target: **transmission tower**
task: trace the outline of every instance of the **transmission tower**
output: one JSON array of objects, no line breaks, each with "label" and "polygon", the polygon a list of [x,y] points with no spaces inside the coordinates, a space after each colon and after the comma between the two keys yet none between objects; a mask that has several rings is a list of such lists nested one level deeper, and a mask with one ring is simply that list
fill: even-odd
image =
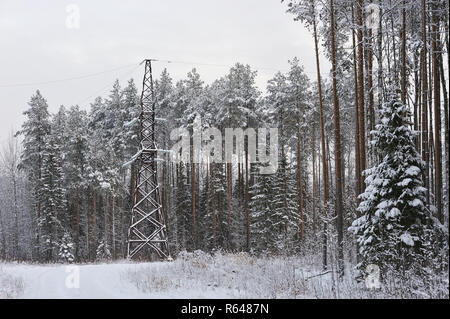
[{"label": "transmission tower", "polygon": [[162,259],[171,259],[168,244],[166,222],[162,209],[157,176],[157,148],[155,140],[155,96],[153,87],[151,59],[147,59],[142,62],[145,63],[145,71],[143,81],[143,86],[140,103],[141,107],[139,119],[140,125],[140,149],[137,155],[137,163],[138,171],[135,185],[134,186],[134,204],[132,210],[131,224],[128,231],[128,237],[127,258],[152,259],[155,253]]}]

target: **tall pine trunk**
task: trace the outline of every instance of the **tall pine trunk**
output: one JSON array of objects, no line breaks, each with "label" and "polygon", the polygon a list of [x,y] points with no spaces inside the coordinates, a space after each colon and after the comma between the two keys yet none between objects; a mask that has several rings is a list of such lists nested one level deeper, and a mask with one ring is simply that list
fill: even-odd
[{"label": "tall pine trunk", "polygon": [[[425,187],[428,188],[429,184],[429,164],[428,135],[428,120],[427,116],[428,98],[427,94],[428,90],[427,73],[427,36],[426,31],[427,27],[426,6],[426,0],[422,0],[421,3],[422,25],[422,55],[421,59],[422,101],[422,115],[421,113],[422,121],[421,129],[422,133],[422,158],[425,163],[424,175],[423,173],[424,183]],[[430,193],[428,189],[426,197],[428,205],[430,204]]]},{"label": "tall pine trunk", "polygon": [[75,258],[78,259],[79,249],[79,233],[80,235],[79,226],[79,189],[80,188],[76,187],[76,197],[75,201],[76,201],[75,205],[76,209],[75,227],[76,233],[75,254]]},{"label": "tall pine trunk", "polygon": [[95,187],[93,187],[93,211],[92,209],[93,217],[93,242],[95,249],[97,246],[97,212],[96,208],[97,204],[96,191]]},{"label": "tall pine trunk", "polygon": [[323,187],[323,213],[324,217],[323,230],[323,242],[322,249],[323,247],[322,259],[323,269],[327,269],[327,219],[328,186],[326,151],[325,144],[325,129],[323,109],[323,101],[320,68],[318,41],[317,28],[316,21],[315,4],[315,0],[312,0],[313,16],[313,31],[315,51],[317,78],[318,89],[319,105],[321,136],[322,158]]},{"label": "tall pine trunk", "polygon": [[336,177],[335,181],[336,185],[336,202],[338,246],[338,263],[339,277],[342,278],[344,274],[344,264],[343,241],[343,212],[342,189],[342,160],[341,149],[340,126],[340,121],[339,100],[338,98],[336,72],[337,72],[336,65],[335,33],[334,8],[334,0],[330,0],[331,39],[331,51],[332,73],[333,93],[334,115],[334,123],[335,171]]},{"label": "tall pine trunk", "polygon": [[[299,91],[297,86],[296,102],[297,114],[297,160],[298,182],[298,193],[299,205],[300,227],[300,240],[303,241],[304,237],[304,227],[303,204],[303,175],[302,168],[301,145],[301,114],[300,116]],[[282,152],[284,153],[284,148]],[[281,128],[281,132],[283,131]],[[282,155],[284,158],[284,154]]]},{"label": "tall pine trunk", "polygon": [[[361,189],[360,185],[361,181],[360,156],[360,136],[359,121],[359,117],[358,82],[358,75],[357,64],[356,49],[355,32],[356,31],[352,30],[353,60],[353,73],[354,81],[355,115],[355,196],[356,206],[358,206],[359,201],[358,197],[361,193]],[[352,4],[352,21],[354,25],[354,7]]]},{"label": "tall pine trunk", "polygon": [[312,154],[312,179],[313,187],[312,191],[313,195],[312,197],[313,213],[313,232],[314,238],[316,235],[316,184],[316,159],[315,138],[315,125],[313,122],[312,131],[312,136],[311,140],[312,146],[311,144]]},{"label": "tall pine trunk", "polygon": [[[364,50],[363,45],[363,0],[358,0],[357,9],[357,20],[358,30],[357,34],[358,48],[358,81],[359,91],[358,95],[359,99],[359,139],[360,145],[359,149],[360,159],[360,172],[363,173],[366,168],[365,127],[365,103],[364,80],[364,58],[363,54]],[[361,173],[359,177],[360,181],[360,192],[364,192],[365,188],[364,179]]]},{"label": "tall pine trunk", "polygon": [[250,228],[249,207],[249,170],[248,151],[248,135],[245,141],[245,203],[246,233],[246,251],[249,252],[250,250]]},{"label": "tall pine trunk", "polygon": [[444,222],[442,210],[442,164],[441,141],[441,119],[440,96],[440,81],[439,66],[438,51],[439,47],[438,42],[439,23],[436,14],[437,6],[435,3],[432,15],[432,59],[433,71],[434,115],[434,145],[435,181],[435,195],[437,211],[437,216],[440,222]]},{"label": "tall pine trunk", "polygon": [[450,178],[449,173],[449,151],[450,146],[449,144],[450,140],[449,127],[449,117],[448,94],[447,90],[443,64],[442,54],[439,54],[439,60],[440,78],[442,86],[444,105],[444,126],[445,156],[445,176],[446,184],[445,182],[446,187],[445,191],[447,202],[448,204],[449,188],[449,182],[448,182]]},{"label": "tall pine trunk", "polygon": [[403,104],[406,104],[407,91],[407,87],[406,62],[406,1],[404,0],[402,2],[402,22],[401,41],[402,45],[401,50],[401,55],[402,59],[401,64],[401,100]]}]

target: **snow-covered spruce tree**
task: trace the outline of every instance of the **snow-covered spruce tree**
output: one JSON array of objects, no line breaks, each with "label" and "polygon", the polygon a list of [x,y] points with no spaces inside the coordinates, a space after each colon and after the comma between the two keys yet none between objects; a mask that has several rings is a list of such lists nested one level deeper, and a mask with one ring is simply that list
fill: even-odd
[{"label": "snow-covered spruce tree", "polygon": [[178,167],[178,172],[176,190],[176,235],[177,239],[175,251],[177,252],[188,249],[189,241],[191,239],[192,221],[189,206],[190,206],[191,198],[187,181],[189,177],[186,172],[186,164],[181,161]]},{"label": "snow-covered spruce tree", "polygon": [[271,221],[273,229],[273,233],[271,234],[275,239],[276,243],[273,252],[278,254],[292,252],[292,248],[298,244],[294,242],[296,237],[299,233],[299,228],[300,220],[297,212],[295,171],[290,168],[285,157],[280,157],[280,162],[277,172],[271,177],[272,181],[272,184],[270,188],[271,194],[269,197],[270,199],[272,209],[271,216]]},{"label": "snow-covered spruce tree", "polygon": [[252,165],[251,173],[254,177],[255,182],[250,188],[251,200],[249,204],[250,224],[250,236],[251,250],[257,253],[273,253],[276,249],[276,235],[280,231],[275,227],[273,219],[274,212],[271,198],[273,183],[273,174],[267,175],[257,173],[259,165]]},{"label": "snow-covered spruce tree", "polygon": [[410,129],[408,119],[410,115],[407,106],[402,104],[396,96],[392,96],[389,102],[385,103],[380,113],[380,122],[372,132],[373,136],[373,143],[377,153],[382,159],[380,164],[365,171],[366,191],[358,197],[361,201],[358,210],[362,215],[352,223],[351,229],[356,235],[362,260],[358,266],[363,271],[368,264],[377,264],[384,274],[388,270],[402,271],[417,269],[423,269],[433,250],[431,246],[433,236],[436,230],[435,221],[426,205],[426,190],[421,179],[423,163],[414,145],[415,132]]}]

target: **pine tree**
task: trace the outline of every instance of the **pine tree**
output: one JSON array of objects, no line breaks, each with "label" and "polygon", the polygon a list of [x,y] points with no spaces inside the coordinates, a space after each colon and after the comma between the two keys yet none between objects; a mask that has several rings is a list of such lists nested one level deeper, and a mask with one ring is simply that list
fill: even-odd
[{"label": "pine tree", "polygon": [[[103,182],[103,178],[102,171],[105,154],[104,147],[105,144],[103,138],[102,122],[105,116],[104,109],[104,102],[99,96],[91,105],[91,110],[89,115],[88,130],[89,138],[87,142],[88,144],[88,149],[87,160],[89,165],[86,168],[86,174],[89,180],[90,187],[92,188],[92,234],[92,247],[98,247],[100,235],[100,220],[98,217],[98,207],[97,202],[100,197],[100,183]],[[93,251],[94,255],[97,252]]]},{"label": "pine tree", "polygon": [[[240,63],[236,63],[229,71],[227,75],[217,81],[214,86],[217,91],[217,102],[215,106],[215,112],[214,117],[216,126],[223,130],[226,128],[246,128],[250,127],[257,117],[255,113],[256,103],[260,94],[255,84],[256,71],[253,71],[249,65],[244,65]],[[225,159],[226,163],[225,168],[225,175],[227,195],[226,200],[227,209],[226,222],[226,247],[230,249],[234,248],[232,244],[236,242],[234,238],[235,229],[232,225],[236,225],[236,221],[239,217],[236,214],[236,209],[232,210],[233,202],[232,198],[233,190],[233,159],[231,153]],[[246,155],[246,165],[248,168],[248,160],[247,147],[245,143],[244,147]],[[236,155],[240,160],[244,154],[241,153]]]},{"label": "pine tree", "polygon": [[[321,15],[318,1],[314,0],[292,0],[288,2],[288,8],[287,12],[295,15],[294,20],[300,20],[307,26],[305,27],[312,29],[314,44],[315,60],[317,79],[317,90],[318,106],[320,118],[321,146],[321,155],[322,172],[323,176],[322,180],[323,190],[323,201],[322,205],[323,209],[323,214],[326,220],[327,216],[329,195],[328,184],[328,170],[326,156],[325,143],[326,137],[325,132],[324,99],[325,94],[323,93],[322,86],[322,81],[320,65],[319,50],[319,36],[318,27],[319,19],[327,15]],[[327,257],[327,223],[323,222],[323,263],[323,268],[326,269],[328,264]]]},{"label": "pine tree", "polygon": [[31,98],[29,103],[30,108],[23,113],[27,116],[27,120],[22,124],[22,128],[17,134],[23,135],[23,148],[21,156],[21,161],[19,168],[25,171],[30,182],[31,191],[34,201],[33,205],[36,212],[33,224],[35,228],[34,230],[34,247],[36,250],[32,253],[34,257],[40,259],[40,240],[39,229],[36,222],[41,218],[41,185],[42,173],[43,155],[47,139],[50,132],[50,116],[48,110],[48,106],[46,101],[38,90]]},{"label": "pine tree", "polygon": [[380,114],[381,118],[380,122],[373,133],[373,143],[378,153],[383,159],[380,164],[365,171],[366,190],[360,197],[361,202],[357,210],[363,215],[354,221],[350,229],[356,234],[362,261],[359,265],[360,268],[372,264],[377,264],[382,270],[391,267],[395,269],[409,269],[415,265],[423,265],[430,255],[432,238],[435,231],[435,222],[426,204],[426,191],[422,179],[424,164],[415,148],[414,139],[416,133],[409,128],[410,124],[408,120],[410,113],[407,106],[401,103],[394,95],[390,102],[384,104]]},{"label": "pine tree", "polygon": [[82,240],[81,236],[83,232],[82,226],[84,217],[83,191],[87,183],[85,177],[87,161],[87,143],[88,139],[87,130],[87,115],[86,111],[82,110],[77,106],[72,106],[67,113],[66,134],[68,140],[64,142],[66,147],[64,164],[65,174],[65,183],[69,196],[68,200],[71,207],[72,225],[70,226],[72,230],[75,243],[75,258],[79,258],[82,254],[81,247]]},{"label": "pine tree", "polygon": [[43,253],[46,261],[51,261],[55,259],[56,255],[56,249],[58,245],[58,235],[63,228],[59,218],[64,213],[66,208],[65,195],[65,191],[62,185],[63,177],[63,173],[61,165],[61,150],[54,135],[50,137],[46,145],[44,154],[42,174],[41,200],[42,213],[38,221],[43,243]]},{"label": "pine tree", "polygon": [[[130,80],[122,93],[123,99],[123,110],[121,111],[123,123],[121,124],[123,132],[122,135],[122,140],[124,152],[124,162],[128,161],[138,152],[139,146],[139,129],[140,129],[138,120],[139,112],[139,99],[136,87],[133,80]],[[122,179],[122,190],[124,198],[122,200],[122,205],[121,232],[123,253],[125,253],[125,243],[127,231],[126,226],[130,224],[131,214],[128,213],[131,212],[134,200],[133,188],[135,184],[136,174],[136,163],[133,162],[129,167],[123,167],[124,163],[120,163],[122,167],[121,171],[124,176]]]},{"label": "pine tree", "polygon": [[[14,137],[13,131],[9,134],[7,141],[0,154],[0,162],[2,165],[4,170],[7,183],[10,185],[12,198],[12,211],[14,223],[13,230],[13,237],[11,241],[13,252],[13,258],[17,260],[19,257],[19,217],[18,188],[21,176],[18,168],[20,152],[18,138]],[[2,239],[6,240],[6,232],[3,228],[2,233]],[[6,254],[6,244],[2,246],[2,247],[5,256]]]}]

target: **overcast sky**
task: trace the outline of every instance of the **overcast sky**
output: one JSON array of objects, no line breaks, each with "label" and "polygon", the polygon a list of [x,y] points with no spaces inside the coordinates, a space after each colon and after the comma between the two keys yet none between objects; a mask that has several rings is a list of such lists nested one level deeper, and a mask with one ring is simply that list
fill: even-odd
[{"label": "overcast sky", "polygon": [[[205,82],[210,83],[227,72],[229,67],[236,62],[249,63],[258,73],[257,83],[261,90],[265,89],[266,83],[277,70],[288,70],[288,60],[297,56],[304,65],[307,74],[315,81],[314,49],[311,34],[298,22],[294,22],[291,15],[285,13],[286,5],[277,0],[95,0],[64,1],[56,0],[0,0],[0,135],[2,143],[10,131],[19,129],[24,118],[22,114],[32,94],[39,89],[48,102],[51,113],[55,112],[61,104],[68,107],[77,104],[86,109],[96,96],[107,96],[114,80],[118,77],[123,87],[131,76],[140,84],[143,68],[136,65],[144,58],[189,62],[179,63],[154,62],[154,71],[157,76],[165,66],[175,81],[183,78],[195,66]],[[28,86],[22,84],[45,82],[84,76],[83,78]],[[328,62],[322,57],[324,76],[328,71]],[[75,20],[79,8],[79,25]],[[225,66],[200,65],[202,64],[217,64]],[[84,77],[93,74],[97,76]]]}]

